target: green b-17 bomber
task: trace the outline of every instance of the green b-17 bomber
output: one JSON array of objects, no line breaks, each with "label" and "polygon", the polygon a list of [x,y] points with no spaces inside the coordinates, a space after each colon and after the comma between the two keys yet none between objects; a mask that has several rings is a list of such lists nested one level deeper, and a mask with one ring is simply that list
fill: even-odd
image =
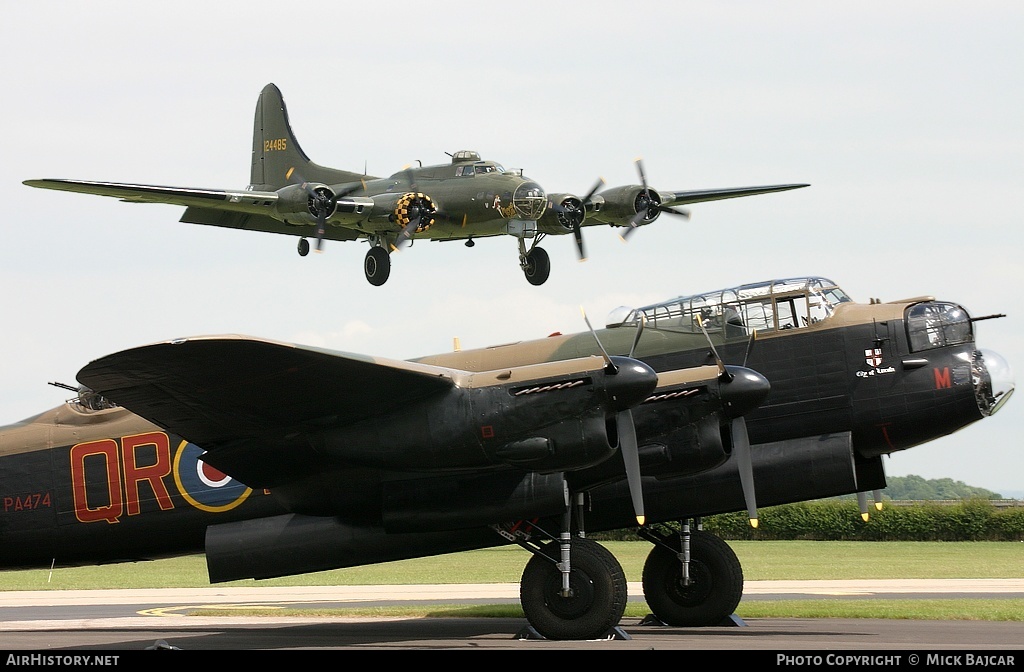
[{"label": "green b-17 bomber", "polygon": [[449,164],[409,167],[385,178],[319,166],[308,159],[294,137],[280,89],[269,83],[260,94],[255,115],[250,184],[242,190],[217,190],[61,179],[26,180],[28,186],[114,197],[130,202],[163,203],[184,206],[183,222],[299,236],[298,253],[304,256],[310,251],[309,237],[314,237],[319,252],[325,239],[344,241],[365,240],[371,244],[364,261],[364,273],[371,285],[384,285],[390,274],[390,253],[418,239],[463,241],[472,248],[475,238],[508,235],[518,238],[520,265],[529,283],[541,286],[550,274],[550,258],[538,244],[545,236],[573,234],[580,260],[586,259],[581,227],[602,224],[619,227],[624,241],[636,228],[652,223],[663,213],[688,218],[681,205],[789,190],[809,185],[795,184],[681,191],[656,190],[648,185],[641,161],[636,162],[641,183],[602,189],[602,179],[584,196],[568,193],[547,193],[538,183],[472,151],[455,151]]}]

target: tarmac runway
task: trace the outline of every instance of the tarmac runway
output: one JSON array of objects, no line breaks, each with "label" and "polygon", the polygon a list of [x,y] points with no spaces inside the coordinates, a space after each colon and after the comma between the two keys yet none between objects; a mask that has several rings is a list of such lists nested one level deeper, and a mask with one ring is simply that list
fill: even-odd
[{"label": "tarmac runway", "polygon": [[[492,649],[593,649],[605,651],[637,649],[707,649],[762,652],[807,650],[858,651],[934,651],[989,652],[1009,652],[1013,665],[1024,663],[1024,622],[920,621],[873,619],[734,619],[733,624],[707,628],[676,628],[642,624],[640,619],[625,619],[606,641],[562,642],[531,638],[525,618],[337,618],[188,616],[197,609],[211,604],[223,608],[259,605],[270,608],[302,605],[336,607],[405,604],[518,603],[518,584],[471,584],[467,585],[210,588],[188,589],[0,592],[0,650],[9,656],[14,651],[141,651],[161,641],[181,650],[230,650],[239,651],[361,649],[425,650]],[[1024,598],[1024,579],[963,580],[817,581],[747,581],[743,599],[988,598]],[[639,584],[630,584],[630,595],[643,595]]]}]

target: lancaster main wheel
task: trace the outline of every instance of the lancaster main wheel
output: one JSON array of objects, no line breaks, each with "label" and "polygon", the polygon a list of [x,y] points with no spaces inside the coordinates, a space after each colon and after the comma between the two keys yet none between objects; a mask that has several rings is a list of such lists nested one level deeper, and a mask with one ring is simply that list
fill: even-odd
[{"label": "lancaster main wheel", "polygon": [[[521,579],[521,603],[526,617],[539,634],[550,640],[584,640],[602,638],[618,625],[624,612],[628,595],[625,575],[615,556],[598,543],[587,538],[575,538],[571,541],[569,582],[571,592],[567,597],[562,595],[562,574],[554,562],[539,556],[532,557],[526,566]],[[542,550],[548,557],[556,559],[560,557],[559,543],[551,541]]]},{"label": "lancaster main wheel", "polygon": [[367,253],[364,262],[364,273],[369,283],[375,286],[382,286],[387,280],[390,273],[390,257],[387,251],[383,248],[378,246],[373,246]]},{"label": "lancaster main wheel", "polygon": [[[661,546],[654,546],[643,567],[642,582],[645,598],[654,615],[667,626],[694,627],[719,625],[734,612],[742,597],[743,577],[740,562],[728,544],[711,533],[697,531],[691,534],[690,545],[689,584],[683,585],[681,562],[674,553]],[[678,552],[680,548],[680,538],[675,536],[664,540]]]},{"label": "lancaster main wheel", "polygon": [[523,270],[527,280],[533,285],[537,286],[541,285],[548,279],[550,271],[550,261],[548,253],[542,248],[536,247],[531,250],[525,257],[525,264]]},{"label": "lancaster main wheel", "polygon": [[308,240],[304,237],[299,240],[297,247],[297,251],[300,256],[307,256],[310,250],[310,246]]}]

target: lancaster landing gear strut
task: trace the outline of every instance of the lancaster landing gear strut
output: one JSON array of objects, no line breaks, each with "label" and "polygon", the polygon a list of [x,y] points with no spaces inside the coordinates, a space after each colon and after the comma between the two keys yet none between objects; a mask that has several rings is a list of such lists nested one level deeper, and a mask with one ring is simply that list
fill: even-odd
[{"label": "lancaster landing gear strut", "polygon": [[[513,529],[514,533],[498,531],[533,553],[521,577],[520,595],[521,605],[531,626],[517,636],[522,639],[537,638],[559,640],[631,639],[618,625],[624,612],[628,595],[625,575],[615,556],[600,544],[584,537],[582,531],[572,534],[571,529],[571,513],[568,506],[561,525],[562,531],[557,538],[533,523],[524,523]],[[543,543],[533,540],[535,535],[549,540]]]}]

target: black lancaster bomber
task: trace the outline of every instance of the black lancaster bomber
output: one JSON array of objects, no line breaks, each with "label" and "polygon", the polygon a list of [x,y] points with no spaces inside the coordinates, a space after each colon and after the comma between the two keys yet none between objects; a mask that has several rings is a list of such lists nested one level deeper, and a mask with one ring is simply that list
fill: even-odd
[{"label": "black lancaster bomber", "polygon": [[516,543],[531,554],[521,579],[521,605],[534,632],[551,639],[591,639],[615,634],[628,597],[625,575],[615,557],[585,533],[636,526],[652,546],[643,574],[644,596],[655,617],[670,626],[715,625],[730,617],[743,594],[742,568],[727,544],[699,527],[702,515],[745,510],[756,525],[757,507],[881,489],[886,485],[882,456],[947,435],[996,412],[1014,392],[1006,360],[976,343],[974,318],[959,304],[930,297],[858,304],[829,279],[805,277],[750,284],[614,312],[605,329],[399,361],[232,335],[177,339],[108,354],[79,371],[76,396],[61,406],[0,429],[0,567],[52,567],[205,552],[211,582],[281,576]]}]

